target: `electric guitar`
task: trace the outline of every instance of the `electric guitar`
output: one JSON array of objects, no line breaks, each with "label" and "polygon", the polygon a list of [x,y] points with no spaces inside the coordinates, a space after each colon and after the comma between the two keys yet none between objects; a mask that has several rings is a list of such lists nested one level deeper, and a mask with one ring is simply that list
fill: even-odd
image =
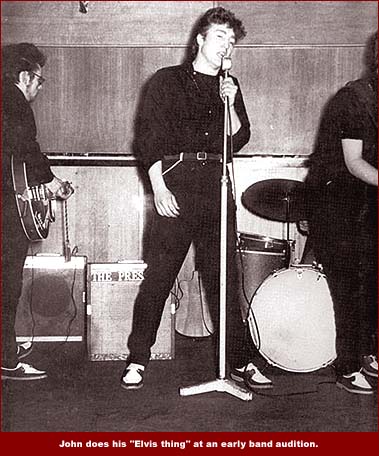
[{"label": "electric guitar", "polygon": [[28,183],[27,168],[25,162],[19,161],[12,156],[11,159],[11,169],[13,184],[18,212],[23,229],[28,239],[32,241],[36,241],[46,239],[48,235],[50,223],[55,221],[55,199],[50,191],[43,184],[31,187]]}]

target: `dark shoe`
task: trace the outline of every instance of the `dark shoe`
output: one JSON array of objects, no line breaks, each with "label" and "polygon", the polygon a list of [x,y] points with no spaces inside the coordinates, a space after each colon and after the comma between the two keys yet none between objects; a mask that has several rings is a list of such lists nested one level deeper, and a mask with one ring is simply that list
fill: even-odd
[{"label": "dark shoe", "polygon": [[272,381],[263,375],[259,370],[253,363],[250,363],[241,370],[235,368],[231,371],[230,375],[233,380],[237,382],[244,382],[247,387],[252,390],[259,389],[265,389],[273,387]]},{"label": "dark shoe", "polygon": [[363,356],[362,367],[362,372],[366,375],[377,378],[378,376],[378,364],[377,357],[374,355]]},{"label": "dark shoe", "polygon": [[17,367],[12,369],[1,367],[1,372],[2,380],[35,380],[42,379],[48,377],[45,371],[38,370],[28,364],[24,363],[18,363]]},{"label": "dark shoe", "polygon": [[365,377],[361,372],[355,372],[347,375],[343,375],[338,377],[336,383],[337,387],[349,392],[357,394],[373,394],[373,389]]},{"label": "dark shoe", "polygon": [[135,363],[131,363],[126,366],[123,372],[121,379],[121,387],[125,389],[138,389],[143,387],[144,375],[144,366]]},{"label": "dark shoe", "polygon": [[33,348],[33,344],[30,342],[24,342],[26,343],[19,344],[17,347],[17,355],[19,359],[25,358],[26,357],[32,352]]}]

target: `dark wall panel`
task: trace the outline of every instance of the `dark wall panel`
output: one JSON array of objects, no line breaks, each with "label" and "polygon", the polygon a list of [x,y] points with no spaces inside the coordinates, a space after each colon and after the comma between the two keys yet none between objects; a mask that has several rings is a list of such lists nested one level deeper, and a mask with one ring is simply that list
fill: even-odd
[{"label": "dark wall panel", "polygon": [[[122,153],[131,154],[134,134],[134,122],[140,97],[145,83],[159,67],[180,63],[184,55],[183,49],[179,48],[46,48],[49,60],[44,73],[48,81],[34,105],[39,129],[39,139],[43,150],[49,153],[62,152],[93,153]],[[300,48],[260,48],[237,49],[233,62],[232,73],[239,77],[252,127],[252,136],[250,142],[241,152],[247,154],[289,154],[296,155],[310,152],[322,107],[331,94],[347,81],[360,76],[363,47]]]},{"label": "dark wall panel", "polygon": [[[7,42],[28,40],[40,44],[49,58],[44,72],[48,81],[43,88],[43,92],[34,104],[42,149],[48,153],[100,153],[131,154],[134,131],[134,121],[143,87],[149,77],[160,67],[179,63],[183,58],[191,27],[198,16],[208,8],[221,2],[113,2],[90,2],[88,15],[79,13],[78,2],[2,2],[2,41]],[[233,73],[240,78],[252,127],[251,142],[240,152],[247,154],[308,154],[311,150],[320,112],[330,95],[348,80],[360,76],[365,39],[377,27],[377,2],[308,2],[294,2],[247,1],[243,2],[222,2],[244,20],[248,35],[237,49],[233,61]]]},{"label": "dark wall panel", "polygon": [[306,44],[323,45],[336,44],[340,45],[353,43],[358,44],[364,43],[369,32],[376,30],[378,5],[376,1],[253,1],[237,2],[218,2],[235,12],[237,16],[242,18],[248,33],[242,45],[250,44],[255,45],[259,44],[302,45]]},{"label": "dark wall panel", "polygon": [[34,105],[39,128],[39,140],[44,151],[50,153],[58,152],[97,153],[131,153],[133,135],[134,119],[143,85],[153,72],[161,66],[178,63],[182,58],[184,49],[152,48],[103,48],[77,47],[75,48],[45,48],[48,59],[44,73],[47,81]]},{"label": "dark wall panel", "polygon": [[212,7],[215,2],[207,1],[178,2],[172,1],[95,1],[89,2],[89,9],[87,14],[79,13],[79,1],[10,1],[1,3],[3,21],[2,26],[2,36],[5,41],[28,41],[32,39],[36,44],[43,45],[141,45],[186,45],[194,21],[207,9]]},{"label": "dark wall panel", "polygon": [[249,144],[240,152],[246,154],[291,155],[310,154],[321,111],[329,96],[350,79],[358,78],[361,72],[362,47],[323,48],[304,49],[288,48],[284,49],[272,48],[261,48],[239,49],[235,56],[233,72],[238,75],[242,88],[251,124],[252,135]]}]

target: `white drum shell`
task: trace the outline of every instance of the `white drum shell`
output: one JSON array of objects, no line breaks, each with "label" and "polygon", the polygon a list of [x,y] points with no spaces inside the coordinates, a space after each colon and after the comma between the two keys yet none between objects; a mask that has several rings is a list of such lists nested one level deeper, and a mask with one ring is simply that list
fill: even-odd
[{"label": "white drum shell", "polygon": [[311,372],[326,366],[336,359],[335,342],[335,323],[333,305],[329,289],[325,275],[311,267],[292,267],[275,272],[268,277],[257,290],[253,298],[248,318],[249,327],[253,340],[263,357],[271,364],[287,371],[296,372]]}]

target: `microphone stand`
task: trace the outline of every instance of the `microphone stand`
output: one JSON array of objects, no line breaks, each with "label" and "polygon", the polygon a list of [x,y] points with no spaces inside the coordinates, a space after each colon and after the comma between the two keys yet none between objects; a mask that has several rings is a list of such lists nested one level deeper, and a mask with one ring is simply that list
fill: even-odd
[{"label": "microphone stand", "polygon": [[[229,115],[230,111],[229,98],[225,96],[224,101],[224,127],[222,168],[221,187],[221,203],[220,226],[220,279],[219,326],[219,366],[217,379],[197,385],[179,388],[179,395],[186,396],[210,392],[225,392],[246,401],[252,400],[252,393],[234,382],[230,380],[226,379],[226,316],[227,294],[227,210],[228,188],[229,179],[227,169],[227,141],[228,129],[231,134],[231,126],[229,122]],[[232,64],[229,58],[223,60],[223,63],[227,59],[229,68],[225,70],[225,77],[228,77],[228,70]]]}]

